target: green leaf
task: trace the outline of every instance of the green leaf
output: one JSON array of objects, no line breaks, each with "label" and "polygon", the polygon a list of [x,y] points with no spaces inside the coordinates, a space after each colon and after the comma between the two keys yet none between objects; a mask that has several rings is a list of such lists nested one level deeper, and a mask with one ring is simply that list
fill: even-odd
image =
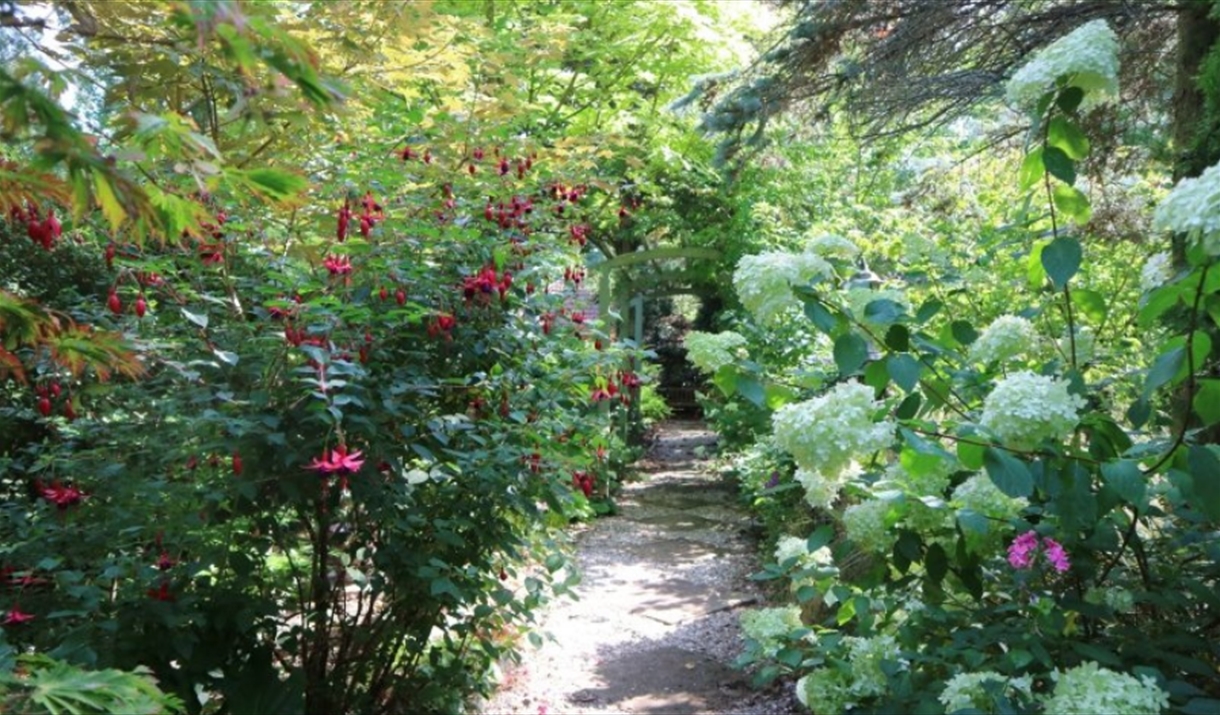
[{"label": "green leaf", "polygon": [[765,405],[765,392],[763,384],[757,377],[750,375],[740,375],[737,381],[737,392],[752,403],[761,407]]},{"label": "green leaf", "polygon": [[1104,322],[1108,314],[1108,310],[1104,296],[1098,292],[1090,289],[1076,288],[1072,292],[1072,298],[1079,311],[1094,323],[1099,324]]},{"label": "green leaf", "polygon": [[864,377],[863,382],[867,385],[871,387],[879,394],[885,389],[889,381],[888,373],[885,361],[875,361],[868,363],[864,370]]},{"label": "green leaf", "polygon": [[954,339],[963,346],[967,346],[973,343],[978,337],[978,332],[969,321],[961,320],[957,320],[952,323],[950,327]]},{"label": "green leaf", "polygon": [[1065,184],[1060,184],[1053,187],[1052,194],[1053,203],[1062,216],[1073,220],[1079,224],[1084,224],[1088,222],[1091,212],[1089,200],[1082,192],[1072,186]]},{"label": "green leaf", "polygon": [[986,447],[980,444],[965,442],[957,442],[956,451],[959,459],[966,468],[972,470],[977,470],[983,468],[984,464],[984,458]]},{"label": "green leaf", "polygon": [[1203,426],[1208,426],[1220,422],[1220,379],[1209,378],[1200,380],[1197,392],[1193,401],[1193,409],[1203,422]]},{"label": "green leaf", "polygon": [[1054,147],[1058,148],[1069,158],[1075,160],[1083,159],[1088,154],[1090,147],[1089,141],[1082,131],[1066,117],[1060,115],[1055,117],[1050,121],[1048,129],[1048,142]]},{"label": "green leaf", "polygon": [[1148,398],[1160,387],[1170,382],[1186,362],[1186,354],[1184,346],[1178,346],[1167,351],[1158,356],[1149,370],[1145,382],[1143,394],[1144,399]]},{"label": "green leaf", "polygon": [[899,405],[895,412],[896,418],[905,420],[908,419],[913,419],[918,413],[922,403],[922,396],[917,392],[911,392]]},{"label": "green leaf", "polygon": [[830,525],[823,525],[814,531],[807,539],[806,547],[809,552],[814,552],[830,543],[834,536],[834,528]]},{"label": "green leaf", "polygon": [[871,322],[879,324],[888,324],[897,321],[904,313],[902,306],[892,300],[883,298],[871,301],[864,307],[864,318]]},{"label": "green leaf", "polygon": [[1056,105],[1064,112],[1068,114],[1074,114],[1083,100],[1084,96],[1084,92],[1082,88],[1075,86],[1070,86],[1062,90],[1057,96],[1055,100]]},{"label": "green leaf", "polygon": [[912,356],[904,353],[890,356],[885,363],[891,379],[906,392],[911,392],[918,383],[922,365]]},{"label": "green leaf", "polygon": [[835,362],[841,374],[848,375],[856,373],[868,358],[868,349],[867,342],[861,337],[853,332],[848,332],[835,340],[833,351]]},{"label": "green leaf", "polygon": [[906,326],[900,324],[896,324],[889,327],[885,337],[885,345],[892,350],[899,352],[904,352],[908,350],[910,346],[910,332]]},{"label": "green leaf", "polygon": [[116,196],[108,178],[103,173],[96,173],[94,177],[94,191],[97,202],[112,231],[118,231],[128,216],[126,211]]},{"label": "green leaf", "polygon": [[948,559],[947,554],[941,544],[933,542],[928,546],[924,561],[928,576],[931,581],[935,583],[939,583],[943,581],[948,572]]},{"label": "green leaf", "polygon": [[1061,290],[1078,271],[1082,260],[1082,249],[1080,243],[1074,238],[1062,236],[1055,239],[1041,251],[1041,263],[1055,287]]},{"label": "green leaf", "polygon": [[984,466],[991,480],[1000,491],[1013,498],[1022,498],[1030,496],[1033,491],[1033,479],[1026,464],[1006,451],[993,447],[987,447],[984,454]]},{"label": "green leaf", "polygon": [[726,397],[730,397],[736,394],[739,377],[739,371],[735,365],[724,365],[719,368],[713,377],[713,383]]},{"label": "green leaf", "polygon": [[1037,185],[1042,179],[1045,172],[1045,167],[1043,161],[1043,147],[1037,147],[1026,155],[1019,170],[1019,186],[1022,191],[1026,191]]},{"label": "green leaf", "polygon": [[308,181],[302,177],[284,171],[267,168],[257,168],[246,170],[229,170],[231,174],[243,184],[267,200],[274,202],[285,202],[294,199],[308,188]]},{"label": "green leaf", "polygon": [[1190,446],[1188,454],[1188,463],[1191,473],[1194,494],[1198,498],[1192,501],[1192,505],[1213,521],[1220,521],[1220,459],[1211,448],[1204,446]]},{"label": "green leaf", "polygon": [[1100,467],[1105,484],[1112,489],[1125,501],[1137,507],[1142,511],[1146,508],[1147,481],[1138,463],[1132,460],[1124,460],[1104,464]]},{"label": "green leaf", "polygon": [[806,300],[804,310],[806,315],[815,326],[824,333],[831,334],[838,328],[838,320],[820,301],[814,300]]},{"label": "green leaf", "polygon": [[1220,699],[1202,698],[1193,698],[1180,708],[1179,712],[1185,715],[1214,715],[1220,712]]},{"label": "green leaf", "polygon": [[181,314],[190,322],[201,328],[206,330],[209,324],[208,316],[205,314],[198,314],[181,307]]},{"label": "green leaf", "polygon": [[1070,186],[1074,184],[1076,177],[1076,173],[1074,163],[1068,155],[1061,149],[1055,146],[1049,146],[1044,149],[1042,155],[1043,165],[1050,174]]},{"label": "green leaf", "polygon": [[925,323],[940,312],[944,305],[940,300],[934,299],[930,299],[921,305],[916,314],[916,321],[920,323]]}]

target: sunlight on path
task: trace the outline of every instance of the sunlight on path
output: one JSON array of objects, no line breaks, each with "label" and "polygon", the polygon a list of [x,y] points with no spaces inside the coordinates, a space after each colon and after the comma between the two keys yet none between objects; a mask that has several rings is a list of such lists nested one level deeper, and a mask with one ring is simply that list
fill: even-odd
[{"label": "sunlight on path", "polygon": [[578,538],[578,558],[584,577],[577,602],[562,600],[545,616],[543,629],[556,639],[540,649],[527,649],[523,665],[505,674],[505,687],[481,712],[556,715],[570,713],[796,713],[800,707],[789,697],[790,687],[752,692],[746,675],[730,667],[741,645],[737,620],[741,607],[759,603],[760,593],[746,577],[757,568],[747,513],[737,504],[734,484],[706,472],[700,455],[716,438],[698,422],[667,422],[642,468],[648,473],[642,480],[626,485],[620,498],[621,516],[600,519]]}]

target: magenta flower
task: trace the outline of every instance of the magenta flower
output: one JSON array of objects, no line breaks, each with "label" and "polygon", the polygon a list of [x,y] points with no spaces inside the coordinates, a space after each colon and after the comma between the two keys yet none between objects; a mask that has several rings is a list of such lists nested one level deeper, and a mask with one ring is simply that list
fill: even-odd
[{"label": "magenta flower", "polygon": [[18,606],[14,605],[4,616],[0,624],[6,626],[20,625],[35,619],[34,615],[28,613],[22,612]]},{"label": "magenta flower", "polygon": [[1010,546],[1008,552],[1008,560],[1014,569],[1028,569],[1032,567],[1034,555],[1038,547],[1038,535],[1033,531],[1029,531],[1016,538]]},{"label": "magenta flower", "polygon": [[1045,558],[1058,573],[1065,573],[1070,567],[1070,562],[1062,545],[1053,539],[1046,537],[1040,541],[1036,533],[1032,530],[1020,535],[1010,544],[1008,552],[1008,561],[1014,569],[1023,570],[1032,568],[1040,546]]},{"label": "magenta flower", "polygon": [[359,471],[364,462],[361,451],[356,450],[349,453],[345,445],[340,445],[329,452],[328,459],[325,449],[321,458],[315,458],[308,467],[326,475],[337,473],[344,476],[354,474]]},{"label": "magenta flower", "polygon": [[1046,558],[1059,573],[1064,573],[1071,567],[1068,558],[1062,545],[1048,537],[1043,540]]}]

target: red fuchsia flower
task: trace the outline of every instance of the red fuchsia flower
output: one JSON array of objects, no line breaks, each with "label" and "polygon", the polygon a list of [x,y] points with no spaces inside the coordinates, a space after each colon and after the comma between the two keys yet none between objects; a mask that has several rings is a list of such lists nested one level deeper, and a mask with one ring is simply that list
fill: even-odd
[{"label": "red fuchsia flower", "polygon": [[143,295],[140,295],[135,302],[135,310],[137,317],[142,319],[145,315],[147,310],[147,304]]},{"label": "red fuchsia flower", "polygon": [[339,445],[328,453],[324,450],[322,456],[314,459],[307,467],[325,475],[333,474],[348,475],[356,474],[363,465],[362,452],[358,450],[350,452],[345,445]]},{"label": "red fuchsia flower", "polygon": [[159,587],[154,589],[149,589],[147,592],[148,597],[154,600],[165,602],[172,602],[177,599],[170,591],[168,581],[162,581]]},{"label": "red fuchsia flower", "polygon": [[235,475],[239,476],[242,474],[244,467],[241,455],[238,451],[234,451],[232,455],[232,469]]},{"label": "red fuchsia flower", "polygon": [[594,487],[594,480],[593,476],[583,471],[574,471],[572,475],[573,483],[574,488],[580,489],[587,498],[591,497]]},{"label": "red fuchsia flower", "polygon": [[347,236],[348,227],[353,214],[349,204],[345,201],[344,205],[339,208],[337,218],[338,219],[336,237],[338,242],[343,243]]},{"label": "red fuchsia flower", "polygon": [[633,388],[641,386],[641,381],[639,377],[630,371],[623,371],[620,376],[620,383],[625,388]]},{"label": "red fuchsia flower", "polygon": [[447,339],[452,339],[451,331],[456,325],[456,321],[455,317],[447,313],[438,313],[430,323],[427,330],[430,337],[438,337],[443,335]]},{"label": "red fuchsia flower", "polygon": [[18,605],[15,604],[5,615],[1,623],[5,626],[10,626],[21,625],[30,621],[34,620],[36,616],[21,611]]},{"label": "red fuchsia flower", "polygon": [[[328,453],[324,450],[322,456],[313,460],[307,468],[315,470],[325,479],[332,475],[338,475],[340,479],[340,489],[346,489],[348,485],[348,477],[358,472],[364,464],[361,451],[357,450],[349,453],[347,447],[341,444]],[[325,493],[326,484],[324,480],[323,487]]]},{"label": "red fuchsia flower", "polygon": [[109,294],[107,302],[108,309],[115,315],[122,315],[122,304],[117,292],[112,289]]},{"label": "red fuchsia flower", "polygon": [[61,486],[59,482],[55,480],[50,487],[44,487],[39,483],[35,483],[41,496],[57,506],[61,510],[65,510],[69,507],[79,504],[86,495],[83,491],[71,486]]},{"label": "red fuchsia flower", "polygon": [[396,302],[399,306],[403,306],[406,301],[406,293],[404,289],[400,288],[395,292],[395,298]]},{"label": "red fuchsia flower", "polygon": [[164,549],[160,554],[156,564],[157,569],[164,571],[171,569],[176,563]]},{"label": "red fuchsia flower", "polygon": [[410,146],[409,145],[404,147],[401,153],[401,161],[406,162],[416,157]]},{"label": "red fuchsia flower", "polygon": [[324,266],[332,276],[341,275],[349,275],[352,271],[352,267],[349,256],[343,256],[329,255],[324,260]]}]

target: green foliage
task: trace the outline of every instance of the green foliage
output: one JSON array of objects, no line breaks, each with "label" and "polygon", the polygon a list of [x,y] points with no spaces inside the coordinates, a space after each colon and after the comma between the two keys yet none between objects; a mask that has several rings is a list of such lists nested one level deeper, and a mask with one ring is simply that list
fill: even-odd
[{"label": "green foliage", "polygon": [[146,668],[130,672],[115,670],[86,670],[43,655],[23,655],[13,659],[13,671],[0,675],[0,701],[8,711],[43,715],[80,715],[92,713],[126,713],[151,715],[184,712],[183,702],[162,692]]}]

